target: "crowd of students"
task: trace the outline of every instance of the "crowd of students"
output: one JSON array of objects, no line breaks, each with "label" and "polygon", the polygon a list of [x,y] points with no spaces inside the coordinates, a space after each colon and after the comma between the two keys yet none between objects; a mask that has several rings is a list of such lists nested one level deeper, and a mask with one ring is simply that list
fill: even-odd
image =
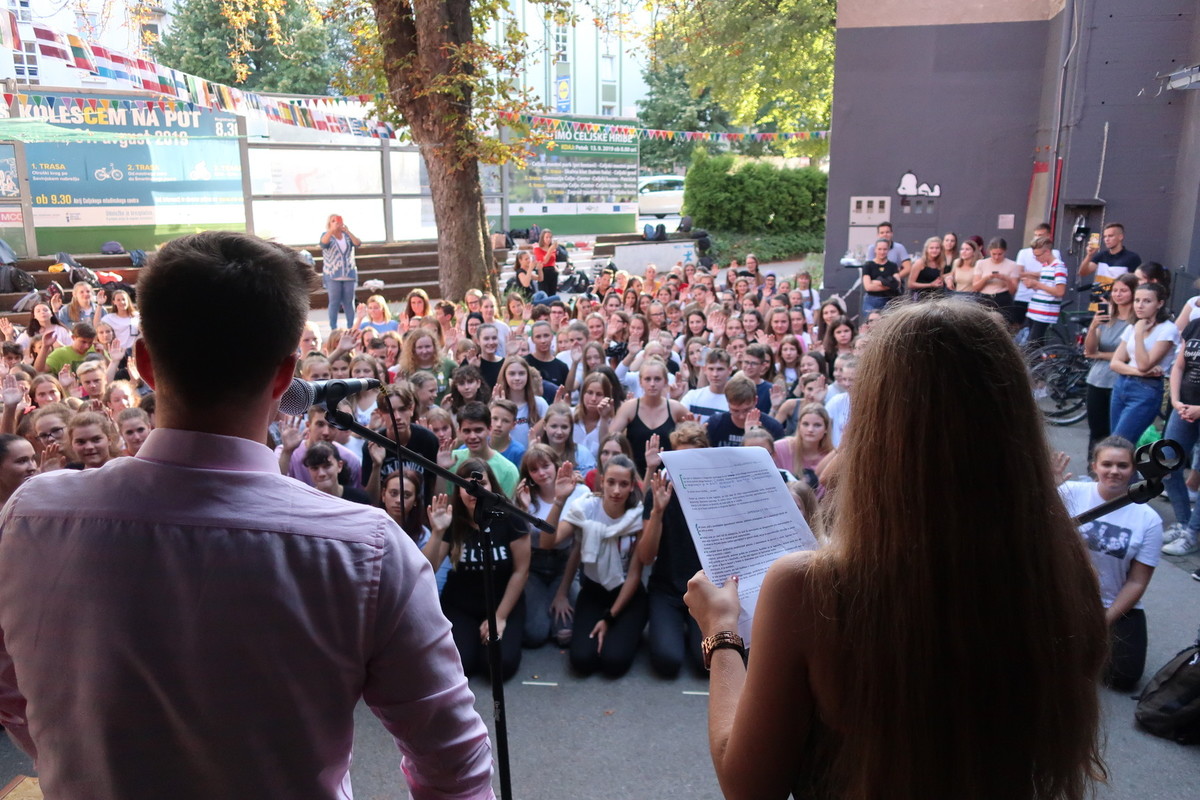
[{"label": "crowd of students", "polygon": [[[378,294],[357,305],[351,326],[324,333],[310,322],[298,344],[302,379],[377,378],[383,386],[344,401],[357,419],[462,476],[480,471],[488,484],[556,528],[553,536],[506,524],[495,539],[504,677],[518,671],[522,649],[557,643],[578,672],[618,675],[630,668],[647,625],[650,660],[659,675],[674,676],[686,662],[702,671],[699,631],[682,598],[699,562],[678,502],[661,474],[661,451],[694,447],[757,446],[767,449],[808,518],[837,476],[838,451],[849,417],[859,357],[886,305],[901,296],[889,288],[899,269],[890,236],[881,235],[877,256],[891,266],[863,269],[868,302],[857,321],[839,296],[822,298],[810,275],[780,276],[761,269],[753,253],[718,270],[686,263],[636,276],[608,268],[588,293],[534,304],[528,292],[499,297],[472,289],[461,304],[432,301],[421,289],[410,292],[396,314]],[[138,332],[138,309],[124,291],[107,298],[78,283],[68,300],[37,305],[23,331],[0,322],[4,362],[0,492],[5,497],[37,470],[98,467],[119,455],[135,455],[154,421],[154,395],[139,378],[131,347]],[[325,409],[316,405],[302,418],[279,418],[269,433],[282,473],[351,502],[381,505],[415,541],[437,572],[442,601],[467,671],[486,671],[482,544],[470,496],[447,489],[419,466],[328,424]],[[947,263],[940,254],[954,243],[933,240],[905,273],[914,302],[966,284],[961,259]],[[971,293],[1015,323],[1010,281],[993,293],[987,278],[971,282]],[[1119,315],[1145,291],[1130,281],[1117,281],[1111,294]],[[1176,425],[1193,432],[1200,415],[1185,382]],[[1060,263],[1040,235],[1030,251],[1052,274]],[[1133,552],[1127,538],[1116,553],[1121,559]],[[992,248],[993,261],[1005,251],[1001,241]]]}]

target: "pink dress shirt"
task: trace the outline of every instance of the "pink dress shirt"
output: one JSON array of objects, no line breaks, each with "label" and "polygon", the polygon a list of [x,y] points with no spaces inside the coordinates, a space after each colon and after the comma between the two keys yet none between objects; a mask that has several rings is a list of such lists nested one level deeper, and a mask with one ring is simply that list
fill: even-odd
[{"label": "pink dress shirt", "polygon": [[134,458],[118,458],[98,470],[52,472],[27,481],[0,513],[0,722],[34,760],[46,798],[289,798],[349,798],[353,711],[361,697],[397,740],[412,798],[492,798],[490,746],[439,604],[430,565],[405,534],[379,509],[347,503],[280,475],[271,450],[250,440],[170,429],[155,429]]}]

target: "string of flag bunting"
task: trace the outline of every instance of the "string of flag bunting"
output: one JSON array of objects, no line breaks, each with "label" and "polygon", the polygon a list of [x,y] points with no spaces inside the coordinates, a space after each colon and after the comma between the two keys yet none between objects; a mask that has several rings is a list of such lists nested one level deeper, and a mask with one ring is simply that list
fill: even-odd
[{"label": "string of flag bunting", "polygon": [[[113,81],[113,88],[132,88],[162,95],[161,99],[111,99],[49,94],[34,92],[2,95],[10,107],[14,101],[51,111],[58,109],[190,110],[205,108],[245,115],[250,110],[261,112],[267,119],[283,124],[374,138],[397,138],[397,131],[388,123],[362,118],[367,105],[384,101],[382,94],[297,98],[271,97],[213,82],[67,34],[36,24],[31,26],[40,56],[63,61],[70,67]],[[554,117],[507,112],[500,115],[502,121],[515,122],[545,131],[605,132],[610,135],[649,140],[734,142],[751,141],[755,142],[829,139],[829,130],[813,131],[754,133],[663,130],[626,125],[575,121]],[[0,47],[22,50],[22,32],[12,11],[0,8]]]}]

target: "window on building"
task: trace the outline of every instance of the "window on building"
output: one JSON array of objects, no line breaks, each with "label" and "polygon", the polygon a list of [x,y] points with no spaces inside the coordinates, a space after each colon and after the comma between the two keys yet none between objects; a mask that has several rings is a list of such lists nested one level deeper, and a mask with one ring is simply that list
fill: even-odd
[{"label": "window on building", "polygon": [[32,23],[32,17],[30,9],[30,4],[31,0],[9,0],[9,8],[13,11],[20,22]]},{"label": "window on building", "polygon": [[77,11],[75,15],[76,27],[76,31],[82,38],[95,38],[100,33],[99,26],[99,15],[95,13],[91,13],[82,11]]},{"label": "window on building", "polygon": [[616,58],[612,55],[607,54],[601,56],[600,63],[600,79],[603,81],[616,81]]},{"label": "window on building", "polygon": [[611,104],[601,104],[601,116],[616,116],[616,106]]},{"label": "window on building", "polygon": [[158,41],[160,34],[160,29],[158,23],[145,23],[140,26],[140,37],[142,42],[147,44]]},{"label": "window on building", "polygon": [[25,42],[22,50],[13,52],[14,72],[18,82],[28,84],[36,84],[40,83],[39,76],[38,57],[35,43]]},{"label": "window on building", "polygon": [[569,29],[566,25],[558,24],[554,30],[554,52],[556,61],[568,61]]}]

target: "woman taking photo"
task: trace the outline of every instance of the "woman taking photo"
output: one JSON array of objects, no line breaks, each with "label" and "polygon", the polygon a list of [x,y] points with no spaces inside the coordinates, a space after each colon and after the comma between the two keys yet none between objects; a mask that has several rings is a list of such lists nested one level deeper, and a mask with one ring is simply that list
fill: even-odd
[{"label": "woman taking photo", "polygon": [[[765,577],[753,619],[753,655],[747,667],[739,650],[737,579],[718,575],[719,589],[701,572],[691,579],[685,600],[707,640],[710,679],[709,740],[717,777],[727,798],[887,798],[891,800],[979,798],[1083,800],[1105,774],[1098,742],[1099,706],[1095,683],[1105,662],[1108,639],[1096,576],[1078,533],[1057,492],[1044,432],[1021,355],[1005,329],[976,304],[935,300],[899,308],[881,320],[862,354],[855,387],[854,420],[843,439],[837,485],[824,501],[832,509],[829,542],[818,551],[789,554],[774,563]],[[1007,433],[992,443],[990,480],[936,466],[952,463],[960,442],[975,435],[981,417]],[[920,402],[897,402],[897,392],[920,392]]]},{"label": "woman taking photo", "polygon": [[[1122,692],[1133,691],[1144,670],[1147,645],[1146,617],[1141,601],[1158,563],[1162,536],[1162,524],[1159,515],[1147,506],[1135,503],[1109,513],[1081,527],[1080,531],[1099,579],[1101,601],[1105,609],[1104,617],[1109,629],[1110,654],[1103,681],[1112,689]],[[1102,440],[1095,447],[1089,468],[1096,478],[1095,482],[1064,482],[1059,490],[1069,514],[1076,515],[1126,494],[1135,474],[1133,444],[1121,437],[1113,436]],[[1058,465],[1065,470],[1067,458],[1058,453]]]},{"label": "woman taking photo", "polygon": [[[452,498],[443,494],[434,496],[427,512],[432,534],[422,551],[436,570],[448,556],[452,565],[441,596],[442,609],[452,626],[452,633],[466,676],[489,673],[487,651],[489,628],[484,586],[485,573],[483,535],[475,521],[475,498],[462,489],[455,488]],[[523,523],[516,523],[505,516],[491,522],[494,588],[499,597],[495,613],[501,655],[502,677],[506,681],[514,675],[520,664],[525,612],[523,594],[530,564],[530,536]],[[467,458],[455,471],[460,477],[469,478],[473,472],[482,473],[484,489],[499,491],[499,485],[488,463],[476,458]]]},{"label": "woman taking photo", "polygon": [[542,280],[542,268],[529,251],[517,251],[514,268],[515,274],[515,283],[511,285],[512,290],[525,300],[531,300],[537,290],[538,282]]},{"label": "woman taking photo", "polygon": [[1117,278],[1111,286],[1109,302],[1102,303],[1100,309],[1093,317],[1084,341],[1085,356],[1093,361],[1086,379],[1087,389],[1086,402],[1089,433],[1089,451],[1099,440],[1108,436],[1111,430],[1109,414],[1113,387],[1118,376],[1110,367],[1110,362],[1124,332],[1133,321],[1133,300],[1137,285],[1136,277],[1128,273]]},{"label": "woman taking photo", "polygon": [[541,270],[541,276],[538,280],[538,291],[543,293],[549,297],[557,296],[558,272],[556,268],[557,248],[551,229],[543,229],[540,233],[538,241],[533,250],[533,259],[535,263]]},{"label": "woman taking photo", "polygon": [[1110,422],[1113,434],[1135,443],[1153,422],[1162,404],[1164,375],[1169,369],[1180,339],[1179,331],[1169,320],[1166,305],[1168,291],[1160,284],[1143,284],[1136,289],[1134,296],[1134,321],[1121,335],[1119,344],[1110,361],[1111,369],[1117,374],[1110,405]]}]

